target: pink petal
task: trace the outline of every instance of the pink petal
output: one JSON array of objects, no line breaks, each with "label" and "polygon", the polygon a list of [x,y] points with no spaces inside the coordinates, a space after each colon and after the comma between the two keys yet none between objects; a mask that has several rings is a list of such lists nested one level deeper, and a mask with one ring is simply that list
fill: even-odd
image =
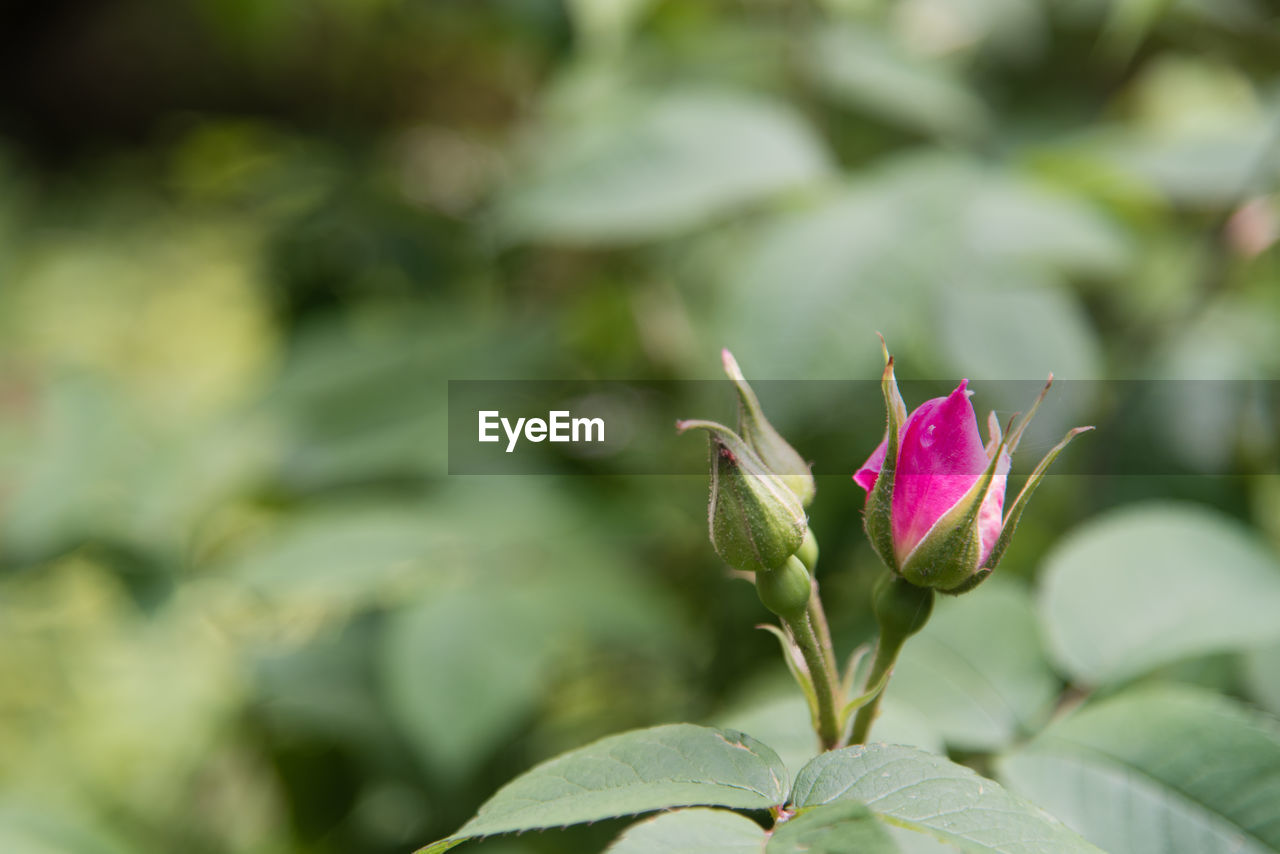
[{"label": "pink petal", "polygon": [[986,468],[988,460],[978,428],[975,412],[968,399],[967,384],[965,379],[950,396],[926,401],[909,416],[903,430],[892,500],[892,521],[895,549],[900,559],[905,559],[938,519],[953,507],[968,491]]},{"label": "pink petal", "polygon": [[873,489],[883,464],[887,449],[887,431],[885,438],[853,476],[854,481],[868,493]]},{"label": "pink petal", "polygon": [[993,480],[980,509],[978,523],[982,554],[980,566],[985,564],[1003,528],[1003,505],[1007,484],[1007,474],[1011,465],[1011,456],[1006,452],[1002,452]]}]

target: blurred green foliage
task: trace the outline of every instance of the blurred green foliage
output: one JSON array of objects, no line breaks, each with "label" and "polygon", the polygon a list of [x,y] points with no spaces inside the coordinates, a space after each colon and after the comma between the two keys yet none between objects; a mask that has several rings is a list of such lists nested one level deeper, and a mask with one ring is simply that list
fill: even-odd
[{"label": "blurred green foliage", "polygon": [[[693,3],[653,0],[124,1],[50,6],[29,46],[14,28],[0,176],[0,846],[6,852],[396,852],[449,833],[498,785],[540,759],[622,728],[679,720],[735,722],[782,748],[766,729],[804,717],[773,688],[784,675],[752,589],[727,577],[706,542],[704,478],[613,476],[606,460],[577,462],[565,477],[447,477],[445,391],[448,378],[716,378],[719,347],[731,346],[750,378],[875,378],[883,331],[909,378],[1033,379],[1276,379],[1280,336],[1280,27],[1261,1],[769,0]],[[1071,448],[1103,470],[1115,454],[1138,454],[1160,478],[1054,477],[1040,491],[999,573],[1033,581],[1045,552],[1085,517],[1154,497],[1198,501],[1269,555],[1249,572],[1273,574],[1280,541],[1277,414],[1209,383],[1176,411],[1143,412]],[[1042,721],[1060,684],[1044,664],[1026,597],[995,586],[981,608],[1009,614],[1008,635],[1030,645],[982,673],[961,672],[950,717],[927,685],[948,654],[975,655],[963,603],[944,613],[886,701],[885,732],[932,750],[993,751]],[[828,611],[844,650],[870,635],[865,599],[879,568],[860,531],[861,491],[822,460],[860,460],[879,438],[864,432],[817,444],[819,413],[770,409],[769,416],[821,473],[813,515]],[[1198,682],[1276,709],[1280,677],[1263,633],[1206,631],[1213,643],[1154,655],[1227,654],[1151,678]],[[617,823],[474,845],[489,852],[598,851]],[[1059,656],[1052,659],[1066,681],[1131,665]],[[1106,423],[1118,402],[1101,393],[1068,416]],[[1009,705],[962,683],[1010,678]],[[1053,637],[1090,630],[1064,620]],[[1024,403],[977,399],[1004,412]],[[802,763],[803,740],[781,752]]]}]

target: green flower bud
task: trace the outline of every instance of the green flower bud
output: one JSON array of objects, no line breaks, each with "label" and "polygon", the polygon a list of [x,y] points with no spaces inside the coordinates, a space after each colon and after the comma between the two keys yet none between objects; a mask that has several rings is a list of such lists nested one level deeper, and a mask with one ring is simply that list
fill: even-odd
[{"label": "green flower bud", "polygon": [[681,421],[676,426],[681,431],[694,428],[707,430],[710,436],[711,478],[709,517],[711,541],[718,554],[734,568],[756,572],[779,568],[800,548],[808,524],[804,510],[795,494],[764,465],[743,439],[723,425],[707,421]]},{"label": "green flower bud", "polygon": [[922,629],[929,619],[933,607],[934,593],[932,589],[919,587],[895,575],[886,575],[878,582],[873,594],[873,608],[883,638],[899,643]]},{"label": "green flower bud", "polygon": [[781,568],[761,571],[756,573],[756,586],[758,595],[761,601],[771,612],[788,621],[797,620],[804,614],[812,591],[812,586],[809,574],[804,565],[797,557],[791,556]]},{"label": "green flower bud", "polygon": [[811,529],[806,528],[803,541],[796,555],[810,572],[812,574],[815,570],[819,555],[819,547]]},{"label": "green flower bud", "polygon": [[776,473],[796,495],[803,506],[808,506],[816,494],[816,485],[808,464],[793,447],[788,444],[765,417],[756,396],[731,353],[726,349],[721,351],[725,371],[735,386],[739,399],[738,430],[742,437],[770,471]]}]

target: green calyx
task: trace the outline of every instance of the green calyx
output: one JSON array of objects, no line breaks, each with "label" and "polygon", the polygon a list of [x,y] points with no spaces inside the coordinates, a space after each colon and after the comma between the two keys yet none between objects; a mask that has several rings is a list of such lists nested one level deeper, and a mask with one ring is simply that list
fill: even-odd
[{"label": "green calyx", "polygon": [[982,547],[979,526],[979,518],[982,506],[991,488],[1005,447],[1003,441],[996,448],[987,468],[960,501],[934,523],[932,528],[903,561],[900,572],[903,578],[918,586],[938,589],[946,593],[967,583],[980,569],[982,558]]},{"label": "green calyx", "polygon": [[907,638],[921,630],[931,616],[935,594],[933,590],[917,586],[899,577],[889,575],[881,578],[873,593],[873,608],[880,630],[882,641],[900,645]]},{"label": "green calyx", "polygon": [[[1010,542],[1022,514],[1035,490],[1039,486],[1049,467],[1066,446],[1079,434],[1093,430],[1093,426],[1084,426],[1071,429],[1060,442],[1049,451],[1032,472],[1013,503],[1006,512],[1002,524],[1001,532],[984,567],[985,573],[982,578],[994,568],[1002,557]],[[966,592],[962,590],[955,592]]]},{"label": "green calyx", "polygon": [[875,484],[868,496],[864,517],[864,524],[871,544],[885,565],[895,572],[900,572],[893,542],[892,527],[892,500],[901,429],[907,417],[906,408],[897,385],[894,373],[894,361],[885,348],[885,366],[882,376],[882,391],[886,402],[887,418],[886,436],[887,442],[885,458]]},{"label": "green calyx", "polygon": [[803,563],[796,556],[791,556],[782,566],[776,569],[757,571],[756,576],[756,587],[759,598],[766,608],[786,621],[798,620],[804,615],[812,592],[811,578]]},{"label": "green calyx", "polygon": [[[1011,540],[1021,516],[1034,492],[1056,458],[1077,435],[1093,430],[1093,426],[1084,426],[1070,429],[1063,439],[1042,458],[1030,475],[1013,503],[1004,514],[999,535],[983,567],[957,588],[945,592],[953,594],[963,593],[974,588],[992,572],[1001,559]],[[1016,450],[1024,433],[1053,384],[1054,378],[1051,372],[1045,385],[1028,411],[1009,432],[1008,437],[1004,441],[1011,456]],[[990,420],[995,421],[994,412]]]},{"label": "green calyx", "polygon": [[808,506],[815,496],[816,485],[807,463],[800,455],[778,432],[765,417],[758,399],[731,353],[726,349],[721,352],[724,370],[735,387],[739,398],[738,431],[743,439],[769,470],[775,473],[797,497],[803,506]]},{"label": "green calyx", "polygon": [[743,570],[759,572],[780,568],[801,547],[807,527],[807,518],[798,498],[779,476],[769,470],[742,438],[725,426],[709,421],[684,421],[677,424],[678,430],[703,429],[709,433],[711,479],[709,517],[711,541],[718,554],[733,567]]}]

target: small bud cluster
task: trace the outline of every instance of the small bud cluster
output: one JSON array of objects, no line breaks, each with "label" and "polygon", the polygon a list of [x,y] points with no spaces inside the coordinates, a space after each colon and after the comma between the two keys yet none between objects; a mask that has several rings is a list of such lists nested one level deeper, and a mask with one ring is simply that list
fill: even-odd
[{"label": "small bud cluster", "polygon": [[689,420],[678,422],[677,430],[701,429],[709,433],[711,485],[708,515],[711,541],[719,556],[736,569],[755,573],[758,593],[765,606],[786,619],[804,611],[811,589],[809,572],[817,557],[817,544],[809,529],[804,507],[813,500],[817,487],[806,463],[765,418],[758,399],[727,349],[722,353],[725,370],[737,390],[739,401],[737,431],[713,421]]},{"label": "small bud cluster", "polygon": [[865,742],[878,712],[881,696],[904,642],[927,624],[937,593],[958,594],[973,589],[991,573],[1005,551],[1028,500],[1060,451],[1087,426],[1071,430],[1039,463],[1007,511],[1005,497],[1010,461],[1028,424],[1052,382],[1052,376],[1026,416],[1003,431],[993,413],[988,420],[988,439],[984,444],[965,379],[950,395],[926,401],[909,414],[897,384],[887,346],[881,386],[887,410],[886,436],[853,478],[867,493],[863,522],[872,546],[890,571],[876,586],[872,604],[879,630],[874,660],[855,690],[857,654],[839,679],[830,631],[812,574],[819,551],[805,512],[816,491],[811,469],[764,416],[757,397],[729,352],[723,351],[724,369],[737,390],[739,402],[736,430],[709,420],[678,421],[677,430],[702,429],[709,436],[711,483],[708,520],[711,540],[717,553],[733,567],[752,574],[760,601],[782,620],[781,630],[766,625],[782,642],[786,661],[809,703],[815,730],[824,749]]}]

